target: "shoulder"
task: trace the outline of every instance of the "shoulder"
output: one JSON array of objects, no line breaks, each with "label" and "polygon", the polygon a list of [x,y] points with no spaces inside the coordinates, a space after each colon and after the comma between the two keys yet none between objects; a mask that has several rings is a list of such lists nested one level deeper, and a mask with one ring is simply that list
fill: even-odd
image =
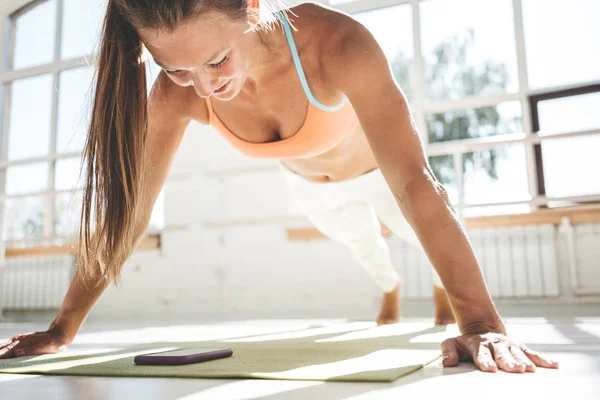
[{"label": "shoulder", "polygon": [[175,84],[163,70],[156,79],[149,96],[149,112],[153,115],[163,115],[171,119],[178,119],[195,120],[204,124],[208,124],[208,112],[205,100],[197,95],[192,87],[183,87]]},{"label": "shoulder", "polygon": [[[359,77],[365,73],[384,72],[390,67],[379,45],[369,30],[362,24],[350,15],[323,5],[307,2],[290,10],[298,15],[298,29],[308,29],[310,38],[318,38],[317,50],[319,69],[322,76],[329,86],[341,90],[345,84],[354,77]],[[290,17],[292,24],[296,25],[293,13]]]},{"label": "shoulder", "polygon": [[315,3],[305,3],[289,9],[288,18],[293,26],[297,28],[300,33],[304,33],[310,38],[310,42],[317,45],[320,54],[324,56],[328,54],[333,50],[337,50],[338,46],[360,33],[368,33],[367,29],[351,16],[347,14],[324,5]]}]

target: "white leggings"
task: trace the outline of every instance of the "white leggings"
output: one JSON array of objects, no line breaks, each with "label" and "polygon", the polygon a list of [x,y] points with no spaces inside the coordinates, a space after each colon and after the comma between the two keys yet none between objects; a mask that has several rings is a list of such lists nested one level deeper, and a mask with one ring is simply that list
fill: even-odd
[{"label": "white leggings", "polygon": [[[309,181],[281,166],[282,171],[293,199],[318,230],[331,239],[348,247],[359,263],[372,277],[377,285],[385,292],[391,292],[399,283],[399,276],[392,264],[389,247],[381,233],[380,220],[396,235],[414,247],[420,247],[420,243],[412,228],[403,215],[391,191],[379,169],[374,170],[359,177],[343,181],[321,183]],[[434,286],[444,288],[436,271],[432,268]]]}]

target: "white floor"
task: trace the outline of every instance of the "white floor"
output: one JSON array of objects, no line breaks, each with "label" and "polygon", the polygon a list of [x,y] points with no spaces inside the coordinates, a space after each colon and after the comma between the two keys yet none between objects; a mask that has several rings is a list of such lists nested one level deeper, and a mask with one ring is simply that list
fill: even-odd
[{"label": "white floor", "polygon": [[[439,363],[432,364],[417,372],[391,383],[351,383],[299,381],[126,378],[68,377],[21,375],[0,375],[0,399],[87,399],[174,399],[312,399],[420,399],[443,398],[478,399],[600,399],[600,303],[568,306],[538,305],[498,307],[507,324],[509,334],[526,343],[533,349],[544,352],[561,363],[560,370],[538,369],[536,373],[512,374],[501,371],[494,373],[484,373],[477,370],[473,364],[465,364],[452,368],[442,368]],[[340,320],[254,320],[218,322],[178,321],[156,323],[148,322],[87,322],[71,349],[77,349],[166,339],[164,326],[168,326],[169,340],[188,340],[282,332]],[[0,343],[15,334],[47,328],[47,323],[0,322]],[[419,315],[412,306],[413,313],[404,317],[404,321],[430,321],[429,308]]]}]

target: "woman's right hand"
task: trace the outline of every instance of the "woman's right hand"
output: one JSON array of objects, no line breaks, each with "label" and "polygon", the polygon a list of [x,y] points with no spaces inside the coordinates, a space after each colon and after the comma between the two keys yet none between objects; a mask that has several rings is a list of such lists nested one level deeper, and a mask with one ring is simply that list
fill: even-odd
[{"label": "woman's right hand", "polygon": [[45,331],[33,332],[17,335],[11,338],[9,342],[0,346],[0,359],[12,358],[16,357],[49,354],[60,352],[66,350],[67,346],[72,342],[62,330],[55,327]]}]

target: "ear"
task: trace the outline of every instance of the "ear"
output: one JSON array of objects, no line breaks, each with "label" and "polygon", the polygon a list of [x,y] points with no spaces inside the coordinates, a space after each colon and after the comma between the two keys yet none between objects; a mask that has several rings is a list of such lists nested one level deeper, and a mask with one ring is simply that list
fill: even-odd
[{"label": "ear", "polygon": [[254,27],[256,25],[260,22],[260,1],[258,0],[248,0],[248,4],[247,8],[248,8],[249,21],[250,25]]}]

